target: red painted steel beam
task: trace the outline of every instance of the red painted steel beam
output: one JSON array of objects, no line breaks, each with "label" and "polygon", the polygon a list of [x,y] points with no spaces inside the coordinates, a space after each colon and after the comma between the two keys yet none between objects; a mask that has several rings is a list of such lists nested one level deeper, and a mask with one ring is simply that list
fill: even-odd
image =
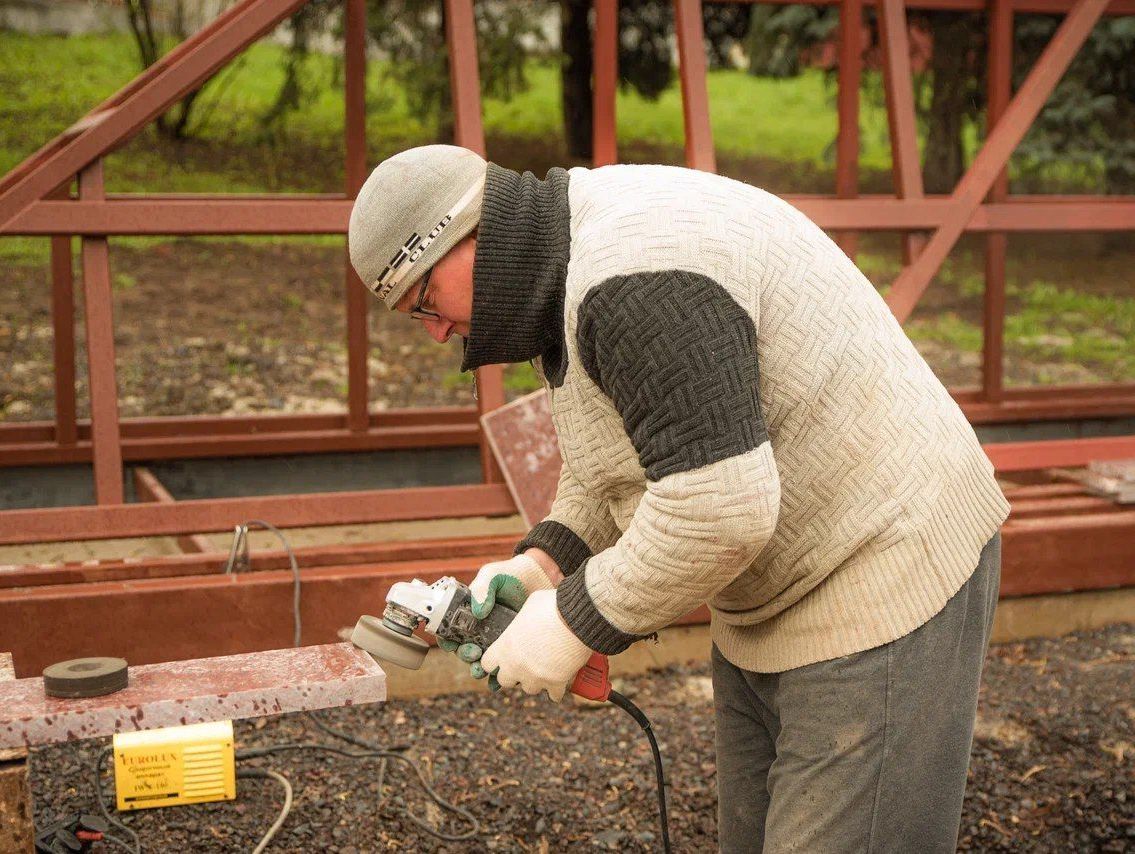
[{"label": "red painted steel beam", "polygon": [[[133,470],[135,492],[138,501],[147,502],[156,502],[170,504],[175,502],[174,498],[155,475],[144,467],[138,467]],[[177,536],[176,542],[183,551],[193,553],[207,553],[212,551],[212,544],[207,538],[199,534]]]},{"label": "red painted steel beam", "polygon": [[1128,511],[1103,514],[1071,516],[1057,519],[1047,518],[1008,520],[1003,527],[1001,597],[1058,593],[1135,585],[1135,512]]},{"label": "red painted steel beam", "polygon": [[709,172],[716,172],[716,163],[709,112],[701,0],[674,0],[675,20],[685,135],[686,166]]},{"label": "red painted steel beam", "polygon": [[984,444],[983,448],[998,472],[1008,472],[1070,466],[1083,466],[1094,460],[1122,459],[1135,456],[1135,436],[1121,436],[1084,439],[1054,440]]},{"label": "red painted steel beam", "polygon": [[[220,197],[184,199],[154,197],[143,200],[111,199],[105,202],[47,201],[36,203],[5,230],[6,234],[37,236],[63,232],[85,235],[345,234],[352,202],[341,198],[275,199],[268,197],[245,200]],[[1126,231],[1135,227],[1135,197],[1033,195],[1010,197],[1003,202],[979,204],[967,217],[963,230],[972,232],[1095,231]],[[810,194],[789,194],[781,196],[828,230],[895,231],[938,229],[949,217],[957,206],[949,197],[935,196],[906,201],[892,196],[866,195],[848,199]]]},{"label": "red painted steel beam", "polygon": [[[1007,239],[1005,232],[993,232],[987,236],[985,250],[985,288],[983,298],[982,386],[984,399],[995,402],[1003,397],[1003,361],[1006,302]],[[1013,14],[1008,0],[992,0],[988,17],[987,80],[987,132],[993,129],[1010,102],[1013,42]],[[995,180],[987,198],[989,202],[1004,202],[1009,192],[1008,170],[1003,168]]]},{"label": "red painted steel beam", "polygon": [[[121,424],[123,438],[243,435],[256,435],[310,431],[333,431],[347,429],[346,413],[322,413],[318,414],[268,414],[221,416],[207,415],[140,417],[122,419]],[[371,414],[369,425],[371,429],[422,426],[475,426],[477,418],[475,406],[432,406],[384,410],[380,424],[378,413]],[[53,436],[51,421],[0,423],[0,442],[46,440]],[[78,422],[78,439],[90,439],[90,421]]]},{"label": "red painted steel beam", "polygon": [[[842,0],[839,15],[838,87],[837,106],[838,133],[836,143],[836,196],[842,199],[852,199],[858,195],[860,141],[859,118],[859,93],[863,66],[861,33],[863,22],[862,0]],[[849,257],[854,258],[856,253],[857,232],[848,231],[837,234],[837,242]]]},{"label": "red painted steel beam", "polygon": [[114,105],[113,111],[102,120],[56,138],[14,169],[0,186],[0,230],[19,213],[126,140],[189,92],[198,87],[242,50],[301,6],[306,0],[245,0],[209,27],[205,37],[191,39],[188,45],[175,51],[175,57],[162,62],[157,70],[142,74],[143,80],[131,84],[110,100]]},{"label": "red painted steel beam", "polygon": [[[447,45],[449,49],[449,63],[452,99],[455,121],[455,143],[485,156],[486,150],[482,119],[475,23],[472,0],[445,0]],[[478,410],[483,415],[504,402],[503,366],[491,365],[475,370]],[[479,439],[483,478],[486,483],[502,483],[502,475],[483,436]]]},{"label": "red painted steel beam", "polygon": [[[383,412],[389,426],[376,428],[377,416],[372,414],[370,431],[357,435],[347,430],[344,415],[312,415],[224,417],[204,416],[128,419],[122,422],[123,458],[127,461],[293,453],[439,447],[461,447],[478,445],[480,432],[476,422],[476,411],[470,407],[445,408]],[[950,390],[971,423],[982,424],[1135,415],[1135,383],[1110,385],[1046,387],[1006,390],[1004,400],[992,404],[981,399],[980,390],[960,389]],[[84,462],[91,461],[89,421],[80,421],[76,445],[60,447],[55,441],[51,422],[0,423],[0,467]]]},{"label": "red painted steel beam", "polygon": [[[292,573],[282,569],[226,577],[217,575],[0,590],[0,647],[12,648],[20,675],[34,674],[49,662],[89,654],[93,641],[104,655],[123,655],[136,664],[208,654],[231,654],[287,645],[291,638]],[[1135,511],[1012,520],[1005,523],[1001,595],[1012,596],[1135,585]],[[392,582],[419,577],[431,579],[447,573],[469,582],[479,565],[479,557],[315,567],[301,570],[305,640],[316,643],[336,639],[339,629],[352,625],[361,613],[377,613]],[[677,622],[706,621],[704,608]]]},{"label": "red painted steel beam", "polygon": [[1078,0],[1073,10],[1063,22],[976,156],[953,194],[954,208],[912,264],[901,271],[887,295],[887,302],[901,323],[907,319],[933,277],[965,229],[966,223],[992,187],[1005,165],[1108,4],[1109,0]]},{"label": "red painted steel beam", "polygon": [[593,118],[592,127],[593,165],[597,167],[617,163],[617,151],[616,94],[618,79],[618,0],[595,0],[594,5],[595,14],[593,40]]},{"label": "red painted steel beam", "polygon": [[[345,63],[345,193],[352,198],[356,197],[367,176],[366,124],[366,0],[348,0],[345,4],[344,35]],[[367,316],[372,298],[357,275],[347,254],[345,258],[345,297],[348,388],[348,425],[353,432],[364,432],[368,427],[368,381],[367,358],[369,349]]]},{"label": "red painted steel beam", "polygon": [[447,45],[449,50],[449,64],[452,106],[454,111],[456,144],[475,151],[483,156],[485,152],[485,146],[481,107],[475,21],[472,0],[445,0],[445,17]]},{"label": "red painted steel beam", "polygon": [[224,531],[250,519],[265,519],[280,527],[337,525],[438,518],[511,515],[517,511],[505,484],[434,487],[178,501],[174,504],[139,504],[0,511],[0,545],[152,536]]},{"label": "red painted steel beam", "polygon": [[346,234],[353,199],[338,195],[298,197],[251,196],[244,198],[218,196],[174,197],[151,196],[119,197],[98,202],[46,201],[35,203],[0,230],[4,234],[36,235],[63,232],[76,234],[183,235],[263,234]]},{"label": "red painted steel beam", "polygon": [[[0,589],[50,585],[76,584],[221,574],[227,564],[229,552],[215,552],[110,560],[90,560],[50,564],[0,565]],[[483,536],[297,547],[292,550],[301,569],[318,566],[339,566],[355,564],[468,558],[482,564],[511,556],[518,535]],[[253,550],[250,560],[249,572],[290,569],[290,559],[283,549]]]},{"label": "red painted steel beam", "polygon": [[1088,514],[1129,513],[1131,508],[1126,508],[1109,498],[1081,494],[1072,496],[1056,497],[1050,496],[1039,498],[1020,498],[1012,503],[1010,518],[1014,520],[1058,517],[1063,518]]},{"label": "red painted steel beam", "polygon": [[[985,11],[989,8],[987,0],[910,0],[906,4],[907,9],[922,10],[953,11]],[[1010,0],[1010,7],[1014,13],[1048,14],[1059,14],[1068,12],[1074,5],[1075,0]],[[1135,14],[1135,0],[1112,0],[1104,14],[1111,16],[1123,16]],[[740,5],[749,5],[759,2],[771,5],[798,5],[800,0],[722,0],[720,1]],[[842,0],[811,0],[805,5],[824,6],[832,6],[841,5]],[[862,0],[866,8],[877,8],[880,4],[879,0]]]},{"label": "red painted steel beam", "polygon": [[[53,368],[55,421],[54,440],[61,445],[73,445],[77,439],[77,414],[76,395],[74,278],[73,267],[72,242],[70,235],[53,235],[50,240],[52,295],[51,306],[53,333]],[[69,185],[58,188],[54,195],[65,197],[69,194]]]},{"label": "red painted steel beam", "polygon": [[[292,613],[293,577],[289,569],[231,575],[217,575],[0,590],[0,645],[12,650],[19,675],[34,675],[51,662],[93,654],[123,657],[135,665],[206,655],[227,655],[289,646],[292,642]],[[340,629],[353,626],[360,614],[380,614],[390,585],[398,581],[452,575],[469,584],[480,565],[476,559],[460,558],[308,568],[301,571],[301,592],[304,639],[308,644],[337,641]]]},{"label": "red painted steel beam", "polygon": [[[108,240],[103,236],[85,236],[82,242],[82,258],[90,405],[92,428],[91,442],[93,459],[95,499],[99,505],[123,504],[124,496],[121,439],[119,431],[112,298],[110,278]],[[100,199],[104,192],[102,160],[81,171],[79,178],[80,195],[84,198]]]},{"label": "red painted steel beam", "polygon": [[[121,445],[122,460],[130,461],[203,458],[222,456],[259,456],[356,451],[371,451],[469,446],[478,444],[480,432],[477,425],[443,425],[433,426],[414,426],[371,429],[360,433],[348,430],[310,430],[256,435],[238,434],[167,436],[148,436],[122,440]],[[81,438],[76,444],[60,446],[52,441],[0,443],[0,467],[80,462],[92,459],[92,442]]]},{"label": "red painted steel beam", "polygon": [[[904,0],[880,0],[877,15],[882,50],[884,87],[891,147],[893,181],[896,194],[902,200],[915,200],[923,198],[924,194],[918,147],[917,128],[908,32]],[[925,244],[924,235],[910,234],[903,238],[903,252],[904,264],[910,264]]]}]

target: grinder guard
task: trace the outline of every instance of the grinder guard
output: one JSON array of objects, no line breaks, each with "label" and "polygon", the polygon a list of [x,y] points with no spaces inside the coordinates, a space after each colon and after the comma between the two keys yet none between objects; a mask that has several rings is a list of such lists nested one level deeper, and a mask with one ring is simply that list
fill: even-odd
[{"label": "grinder guard", "polygon": [[458,644],[473,643],[485,650],[496,640],[516,615],[516,611],[498,602],[484,620],[479,620],[472,614],[472,598],[468,587],[452,577],[445,577],[429,585],[419,580],[394,583],[387,595],[387,605],[382,619],[367,615],[361,616],[351,635],[352,642],[376,657],[409,669],[419,669],[428,651],[428,644],[411,633],[422,622],[425,630],[440,639]]}]

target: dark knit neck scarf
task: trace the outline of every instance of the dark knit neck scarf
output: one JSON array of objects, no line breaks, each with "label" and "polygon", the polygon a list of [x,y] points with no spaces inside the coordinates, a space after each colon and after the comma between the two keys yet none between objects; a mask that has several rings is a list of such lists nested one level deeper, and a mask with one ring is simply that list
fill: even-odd
[{"label": "dark knit neck scarf", "polygon": [[563,317],[565,288],[570,244],[570,215],[568,201],[568,174],[564,169],[552,168],[543,182],[527,171],[522,175],[489,162],[473,271],[473,301],[470,334],[465,344],[462,370],[471,370],[484,365],[523,362],[540,356],[545,375],[553,385],[561,384],[566,367],[563,352]]}]

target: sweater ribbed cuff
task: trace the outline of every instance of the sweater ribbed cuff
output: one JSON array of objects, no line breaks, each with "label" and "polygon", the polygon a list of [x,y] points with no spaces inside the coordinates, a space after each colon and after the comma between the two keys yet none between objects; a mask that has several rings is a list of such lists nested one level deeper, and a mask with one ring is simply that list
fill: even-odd
[{"label": "sweater ribbed cuff", "polygon": [[569,528],[555,521],[547,520],[537,524],[517,546],[513,554],[519,554],[529,548],[539,548],[551,556],[558,566],[565,578],[575,572],[593,553],[584,541]]},{"label": "sweater ribbed cuff", "polygon": [[611,624],[599,611],[592,600],[586,586],[586,573],[581,570],[564,580],[557,588],[557,604],[560,615],[571,630],[588,648],[609,655],[620,653],[636,641],[647,636],[626,633]]}]

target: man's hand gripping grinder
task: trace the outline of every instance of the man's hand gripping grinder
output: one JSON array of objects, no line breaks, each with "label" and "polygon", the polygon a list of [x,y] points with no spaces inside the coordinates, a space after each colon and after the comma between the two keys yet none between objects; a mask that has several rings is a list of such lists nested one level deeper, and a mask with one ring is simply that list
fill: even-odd
[{"label": "man's hand gripping grinder", "polygon": [[[470,588],[451,577],[444,577],[431,584],[418,580],[394,583],[388,593],[386,607],[381,619],[367,615],[360,617],[351,635],[352,642],[375,657],[414,670],[421,667],[429,648],[427,643],[412,633],[418,625],[437,638],[458,644],[473,643],[485,650],[499,637],[515,617],[517,612],[498,601],[483,621],[472,615]],[[577,673],[570,688],[570,692],[587,700],[608,701],[611,690],[607,656],[596,652]]]},{"label": "man's hand gripping grinder", "polygon": [[[360,617],[351,635],[352,642],[375,657],[411,669],[420,669],[430,645],[412,633],[419,625],[437,638],[458,644],[473,643],[486,650],[503,632],[518,613],[498,601],[483,621],[473,615],[469,587],[451,577],[444,577],[431,584],[418,580],[394,583],[387,595],[387,604],[381,619],[367,615]],[[611,688],[607,656],[595,652],[585,666],[578,671],[570,688],[572,693],[589,700],[610,702],[630,714],[647,735],[654,756],[661,831],[664,851],[670,851],[662,759],[650,722],[636,705]]]}]

